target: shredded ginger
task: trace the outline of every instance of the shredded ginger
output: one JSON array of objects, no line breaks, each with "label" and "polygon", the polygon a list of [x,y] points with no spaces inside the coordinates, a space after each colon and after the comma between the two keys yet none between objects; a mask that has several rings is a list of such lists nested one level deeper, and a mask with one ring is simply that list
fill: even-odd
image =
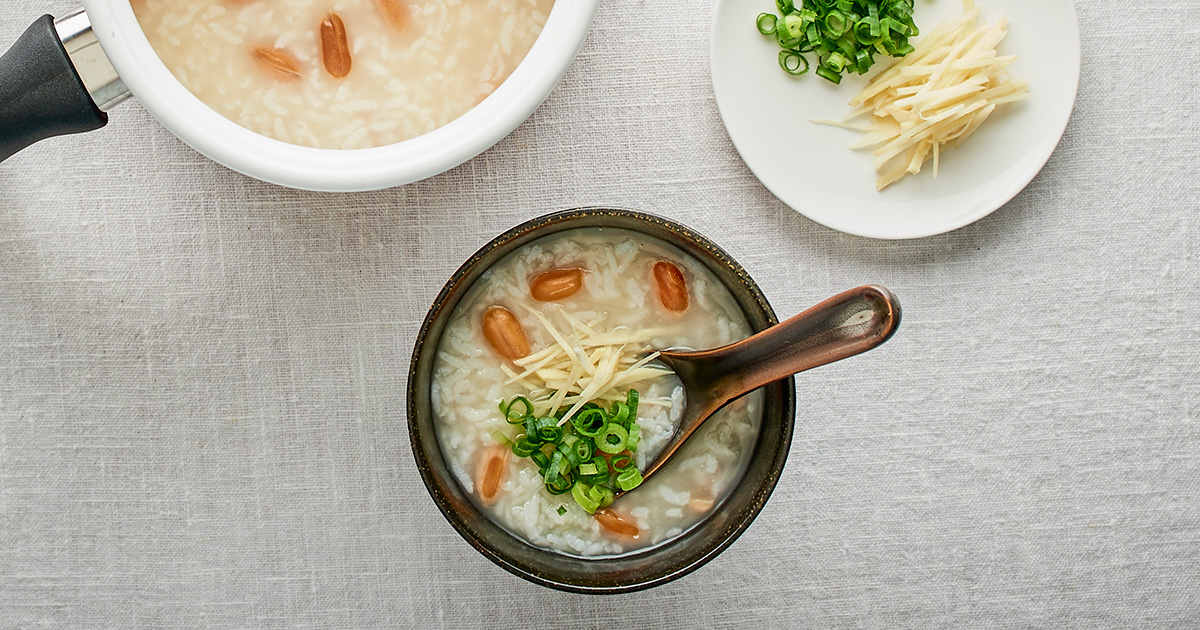
[{"label": "shredded ginger", "polygon": [[598,321],[586,323],[559,309],[559,313],[569,326],[564,332],[557,329],[546,316],[534,309],[528,311],[540,322],[555,343],[513,362],[521,372],[504,365],[500,367],[509,378],[506,384],[518,384],[525,389],[539,416],[553,416],[563,407],[570,406],[558,424],[565,423],[588,402],[607,403],[625,399],[629,385],[671,373],[665,367],[649,364],[659,356],[659,352],[650,352],[649,342],[659,331],[622,328],[602,332],[595,329]]},{"label": "shredded ginger", "polygon": [[[919,173],[926,162],[932,160],[936,178],[941,150],[957,146],[977,130],[999,105],[1025,99],[1028,95],[1027,83],[1009,78],[1007,68],[1017,56],[997,56],[997,46],[1007,35],[1007,18],[1002,18],[992,25],[977,25],[979,11],[972,0],[965,0],[962,17],[941,24],[918,43],[913,52],[873,79],[849,104],[857,108],[841,121],[813,121],[866,132],[850,148],[857,149],[873,148],[877,190],[882,190],[910,174]],[[868,114],[873,116],[865,126],[852,122]]]}]

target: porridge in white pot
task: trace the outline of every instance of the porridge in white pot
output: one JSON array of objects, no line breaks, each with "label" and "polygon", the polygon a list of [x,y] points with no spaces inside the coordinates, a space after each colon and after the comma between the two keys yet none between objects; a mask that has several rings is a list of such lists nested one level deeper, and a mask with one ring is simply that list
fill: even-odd
[{"label": "porridge in white pot", "polygon": [[356,149],[387,145],[420,136],[446,124],[473,108],[508,78],[533,45],[547,19],[554,0],[210,0],[130,0],[136,16],[153,49],[178,80],[210,108],[249,130],[292,144],[331,149]]}]

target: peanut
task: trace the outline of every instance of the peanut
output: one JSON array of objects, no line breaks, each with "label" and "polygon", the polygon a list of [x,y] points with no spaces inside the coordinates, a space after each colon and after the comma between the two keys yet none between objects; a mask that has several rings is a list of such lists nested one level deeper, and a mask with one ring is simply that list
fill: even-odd
[{"label": "peanut", "polygon": [[479,498],[486,505],[490,505],[496,498],[506,470],[509,448],[499,445],[487,448],[480,462],[476,472],[476,487]]},{"label": "peanut", "polygon": [[656,283],[660,302],[667,310],[675,312],[683,312],[689,307],[689,298],[685,279],[682,273],[676,265],[667,261],[658,261],[653,268],[653,273]]},{"label": "peanut", "polygon": [[489,345],[501,356],[511,361],[527,356],[530,352],[530,346],[522,326],[513,313],[502,306],[492,306],[486,310],[482,317],[481,325],[484,336]]},{"label": "peanut", "polygon": [[299,64],[293,56],[283,49],[263,47],[256,47],[251,52],[252,56],[265,68],[281,73],[292,79],[300,76]]},{"label": "peanut", "polygon": [[640,530],[637,525],[627,521],[611,509],[602,509],[595,512],[594,516],[600,524],[602,528],[616,535],[631,538],[637,538],[640,534]]},{"label": "peanut", "polygon": [[384,16],[395,31],[402,33],[406,30],[411,20],[411,13],[407,5],[401,0],[376,0],[377,7]]},{"label": "peanut", "polygon": [[345,78],[351,70],[352,62],[345,26],[342,20],[336,13],[330,12],[320,25],[323,62],[328,73],[335,78]]},{"label": "peanut", "polygon": [[558,268],[539,274],[530,281],[530,292],[533,299],[545,302],[555,301],[567,298],[576,293],[582,288],[584,273],[583,269],[577,268]]}]

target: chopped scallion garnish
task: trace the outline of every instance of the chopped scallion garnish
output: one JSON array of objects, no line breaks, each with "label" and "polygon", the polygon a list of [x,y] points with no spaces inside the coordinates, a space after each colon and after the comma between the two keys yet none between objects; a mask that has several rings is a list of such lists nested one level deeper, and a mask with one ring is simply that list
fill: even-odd
[{"label": "chopped scallion garnish", "polygon": [[592,498],[590,491],[592,487],[585,483],[581,482],[577,482],[572,490],[573,497],[580,506],[586,511],[593,514],[599,507],[600,501]]},{"label": "chopped scallion garnish", "polygon": [[[533,403],[521,395],[498,405],[505,421],[525,429],[515,439],[498,429],[492,432],[493,437],[519,457],[528,457],[537,466],[549,495],[559,495],[570,492],[577,503],[590,513],[612,504],[618,489],[625,493],[641,483],[642,477],[634,462],[634,454],[640,440],[640,428],[637,422],[638,391],[629,389],[624,402],[614,401],[608,411],[592,403],[585,404],[569,423],[560,424],[562,416],[535,417]],[[567,511],[560,505],[559,515]]]},{"label": "chopped scallion garnish", "polygon": [[616,486],[623,491],[627,491],[641,484],[643,480],[642,475],[638,469],[634,468],[630,468],[621,472],[617,477],[616,482]]},{"label": "chopped scallion garnish", "polygon": [[624,427],[614,423],[609,423],[605,428],[601,435],[597,438],[596,447],[602,451],[611,454],[616,454],[625,449],[628,432]]},{"label": "chopped scallion garnish", "polygon": [[635,467],[633,460],[629,456],[623,455],[617,455],[610,459],[610,464],[613,470],[619,473],[624,471],[632,467]]},{"label": "chopped scallion garnish", "polygon": [[816,74],[834,83],[840,83],[843,73],[850,72],[865,74],[873,64],[875,52],[895,57],[903,57],[914,50],[907,40],[920,33],[912,17],[914,0],[775,0],[778,14],[762,13],[756,17],[756,28],[763,36],[773,36],[782,49],[777,59],[784,72],[797,76],[807,73],[810,63],[803,53],[813,52],[817,55]]},{"label": "chopped scallion garnish", "polygon": [[799,76],[808,72],[809,68],[808,61],[801,55],[797,52],[789,50],[782,50],[779,54],[779,65],[787,72],[795,76]]},{"label": "chopped scallion garnish", "polygon": [[572,421],[573,426],[579,435],[590,438],[594,438],[600,435],[607,424],[607,419],[603,411],[598,409],[587,409],[578,414]]},{"label": "chopped scallion garnish", "polygon": [[492,437],[500,444],[511,449],[514,445],[514,442],[504,433],[498,429],[496,429],[491,432]]},{"label": "chopped scallion garnish", "polygon": [[777,19],[776,15],[768,13],[762,13],[757,17],[756,25],[760,33],[764,35],[769,35],[774,33],[776,29]]},{"label": "chopped scallion garnish", "polygon": [[501,413],[510,424],[521,424],[534,416],[534,408],[532,403],[526,396],[518,396],[509,402],[500,402],[500,409]]}]

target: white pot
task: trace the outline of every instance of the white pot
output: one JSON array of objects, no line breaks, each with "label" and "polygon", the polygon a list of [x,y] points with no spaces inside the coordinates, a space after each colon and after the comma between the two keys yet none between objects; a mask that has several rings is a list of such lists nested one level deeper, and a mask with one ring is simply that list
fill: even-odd
[{"label": "white pot", "polygon": [[262,180],[294,188],[337,192],[381,189],[410,183],[445,171],[481,153],[512,131],[542,103],[569,67],[585,38],[600,0],[557,0],[549,15],[543,30],[524,60],[504,83],[481,103],[457,119],[423,136],[391,145],[367,149],[339,150],[310,148],[281,142],[245,129],[209,108],[184,87],[160,60],[143,33],[128,0],[83,0],[88,19],[105,55],[130,91],[169,131],[206,156],[237,171]]}]

